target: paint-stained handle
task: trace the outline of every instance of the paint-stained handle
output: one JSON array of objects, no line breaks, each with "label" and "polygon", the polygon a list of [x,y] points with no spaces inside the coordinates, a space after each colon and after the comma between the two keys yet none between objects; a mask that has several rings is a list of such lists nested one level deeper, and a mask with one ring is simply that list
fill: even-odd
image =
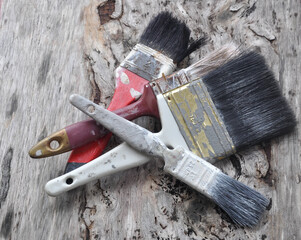
[{"label": "paint-stained handle", "polygon": [[72,171],[54,179],[48,182],[45,187],[45,191],[51,196],[57,196],[64,192],[68,191],[82,185],[105,176],[141,165],[145,163],[149,160],[149,157],[137,151],[130,147],[125,143],[124,143],[116,147],[115,148],[92,161]]},{"label": "paint-stained handle", "polygon": [[135,102],[129,105],[119,109],[112,111],[116,114],[120,116],[129,120],[132,120],[142,116],[151,116],[155,117],[159,119],[160,117],[157,102],[156,97],[152,89],[149,85],[145,85],[144,87],[142,96]]},{"label": "paint-stained handle", "polygon": [[[48,182],[45,189],[48,194],[52,196],[56,196],[62,193],[70,190],[94,180],[102,177],[141,165],[147,162],[150,158],[145,155],[140,153],[133,149],[127,144],[123,143],[105,154],[86,164],[78,168]],[[186,150],[188,148],[180,132],[169,108],[162,95],[158,95],[157,98],[162,126],[162,130],[155,134],[168,146],[183,146]],[[109,165],[105,164],[107,161],[111,161]],[[80,174],[78,173],[83,173],[84,175]]]},{"label": "paint-stained handle", "polygon": [[[70,125],[46,138],[42,140],[37,144],[29,151],[29,155],[34,158],[41,158],[45,157],[52,156],[83,146],[91,142],[96,141],[99,143],[97,140],[105,136],[108,132],[105,128],[98,124],[93,120],[86,120]],[[120,109],[113,111],[114,113],[127,119],[132,120],[137,118],[141,116],[153,116],[159,118],[159,114],[157,105],[156,98],[151,88],[146,84],[144,88],[143,94],[140,99],[133,103]],[[55,148],[51,147],[51,141],[57,141],[59,145]]]},{"label": "paint-stained handle", "polygon": [[[143,92],[143,87],[149,82],[141,77],[122,67],[118,67],[115,72],[116,72],[116,83],[114,95],[108,108],[108,110],[112,111],[126,106],[130,104],[140,97]],[[100,139],[73,150],[68,160],[66,167],[65,172],[68,172],[89,162],[101,155],[108,143],[110,139],[112,134],[109,133]]]},{"label": "paint-stained handle", "polygon": [[220,173],[220,170],[196,155],[180,146],[179,146],[174,149],[164,152],[164,157],[165,163],[164,170],[191,187],[205,195],[210,198],[213,198],[208,191],[208,187],[213,180],[216,174]]},{"label": "paint-stained handle", "polygon": [[29,153],[30,157],[35,158],[43,158],[57,155],[71,150],[86,144],[92,141],[94,141],[104,136],[109,132],[106,129],[100,126],[93,120],[85,120],[87,121],[82,121],[68,126],[58,131],[43,139],[30,149]]}]

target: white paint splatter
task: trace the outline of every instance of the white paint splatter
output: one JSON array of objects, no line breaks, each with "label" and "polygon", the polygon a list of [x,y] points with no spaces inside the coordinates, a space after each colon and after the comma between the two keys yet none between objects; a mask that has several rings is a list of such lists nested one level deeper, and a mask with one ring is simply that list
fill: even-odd
[{"label": "white paint splatter", "polygon": [[41,150],[37,150],[35,154],[37,156],[41,156],[42,155],[42,151]]},{"label": "white paint splatter", "polygon": [[141,93],[140,92],[135,90],[136,89],[131,88],[130,91],[131,96],[136,99],[137,99],[143,94]]},{"label": "white paint splatter", "polygon": [[130,82],[129,78],[126,73],[122,72],[121,75],[121,77],[120,78],[122,83],[125,84],[129,84]]},{"label": "white paint splatter", "polygon": [[92,130],[91,133],[94,137],[96,134],[94,130]]}]

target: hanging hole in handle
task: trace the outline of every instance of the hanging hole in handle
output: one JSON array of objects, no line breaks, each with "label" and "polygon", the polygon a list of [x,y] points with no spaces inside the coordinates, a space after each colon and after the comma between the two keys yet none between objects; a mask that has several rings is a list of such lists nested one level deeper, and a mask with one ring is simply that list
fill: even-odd
[{"label": "hanging hole in handle", "polygon": [[92,105],[89,105],[87,110],[90,114],[94,113],[95,109],[96,108]]},{"label": "hanging hole in handle", "polygon": [[73,183],[73,179],[71,178],[67,178],[66,180],[66,184],[71,185]]},{"label": "hanging hole in handle", "polygon": [[51,140],[50,144],[49,142],[49,147],[53,150],[55,150],[59,148],[60,147],[60,143],[59,140],[55,139],[53,140]]},{"label": "hanging hole in handle", "polygon": [[170,150],[173,150],[175,148],[170,145],[165,146]]}]

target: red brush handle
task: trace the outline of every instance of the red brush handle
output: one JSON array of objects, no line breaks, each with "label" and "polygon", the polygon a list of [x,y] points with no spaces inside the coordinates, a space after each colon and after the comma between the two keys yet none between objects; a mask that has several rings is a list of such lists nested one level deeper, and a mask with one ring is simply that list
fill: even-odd
[{"label": "red brush handle", "polygon": [[[93,120],[85,120],[87,121],[82,121],[71,125],[66,127],[65,128],[69,141],[70,148],[73,149],[83,146],[89,143],[97,140],[103,137],[109,133],[106,129],[98,124]],[[129,105],[119,109],[112,112],[123,117],[129,120],[132,120],[142,116],[151,116],[159,118],[159,115],[156,98],[150,86],[145,84],[142,96],[135,102]]]},{"label": "red brush handle", "polygon": [[[116,70],[116,86],[114,95],[110,104],[108,110],[112,111],[126,106],[136,100],[135,97],[138,92],[142,93],[144,86],[149,82],[144,79],[122,67],[118,67]],[[67,163],[66,172],[72,170],[72,168],[68,168],[68,164],[77,163],[86,163],[94,159],[100,155],[103,151],[107,145],[109,141],[112,134],[108,133],[105,137],[76,149],[72,151]]]}]

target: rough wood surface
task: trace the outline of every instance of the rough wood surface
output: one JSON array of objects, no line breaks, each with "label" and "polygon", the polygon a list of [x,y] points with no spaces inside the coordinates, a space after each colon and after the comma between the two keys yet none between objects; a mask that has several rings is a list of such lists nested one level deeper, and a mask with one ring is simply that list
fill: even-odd
[{"label": "rough wood surface", "polygon": [[[283,1],[260,1],[248,0],[215,1],[121,0],[112,1],[80,0],[67,1],[57,0],[47,1],[3,0],[0,4],[0,108],[1,132],[0,149],[0,239],[263,239],[301,239],[301,205],[300,124],[294,133],[240,153],[217,164],[228,174],[256,189],[272,200],[271,204],[261,223],[254,229],[237,228],[218,207],[201,195],[177,181],[162,171],[162,162],[155,159],[146,165],[104,178],[56,198],[48,197],[43,188],[47,181],[63,173],[68,154],[45,159],[30,159],[26,151],[39,140],[62,127],[87,117],[67,103],[70,93],[77,93],[90,98],[107,106],[114,91],[114,70],[135,44],[150,18],[162,10],[170,10],[187,23],[195,38],[202,31],[210,36],[209,44],[190,57],[183,65],[196,61],[204,54],[231,40],[246,46],[253,46],[265,56],[281,86],[283,93],[291,104],[300,122],[301,90],[300,78],[301,34],[301,0]],[[150,126],[154,122],[145,118],[145,125]]]}]

